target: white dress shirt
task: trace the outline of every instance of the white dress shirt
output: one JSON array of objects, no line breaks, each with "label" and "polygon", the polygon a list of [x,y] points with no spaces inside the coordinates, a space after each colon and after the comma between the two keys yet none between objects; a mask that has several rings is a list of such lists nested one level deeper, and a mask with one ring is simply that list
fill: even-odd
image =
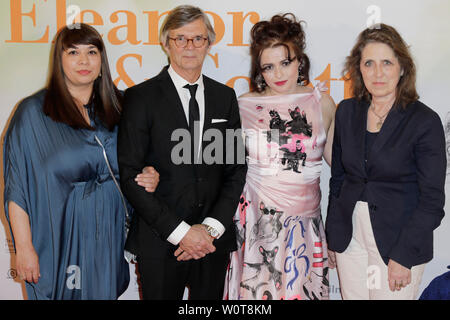
[{"label": "white dress shirt", "polygon": [[[189,90],[183,87],[187,84],[192,85],[197,84],[198,86],[195,97],[199,106],[200,124],[200,132],[203,132],[205,112],[205,102],[204,91],[203,76],[201,75],[194,83],[190,83],[182,77],[170,66],[168,69],[169,76],[174,84],[180,98],[187,121],[189,124],[189,101],[191,97]],[[166,240],[176,246],[183,238],[189,230],[191,226],[184,221],[178,225],[178,226],[169,236]],[[218,239],[225,231],[225,226],[216,219],[207,216],[202,223],[210,226],[217,230],[219,234]],[[202,134],[199,134],[199,146],[201,146]],[[199,147],[199,153],[201,151]]]}]

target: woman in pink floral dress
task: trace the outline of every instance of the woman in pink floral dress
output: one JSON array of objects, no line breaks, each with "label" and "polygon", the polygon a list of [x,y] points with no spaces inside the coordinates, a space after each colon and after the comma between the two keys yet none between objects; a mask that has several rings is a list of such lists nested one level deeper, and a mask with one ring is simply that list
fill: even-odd
[{"label": "woman in pink floral dress", "polygon": [[242,126],[246,140],[248,167],[247,180],[235,218],[238,237],[238,250],[232,253],[227,274],[224,299],[328,299],[328,269],[327,248],[320,207],[321,198],[320,179],[323,157],[330,164],[335,107],[333,100],[322,92],[324,87],[322,83],[313,89],[309,87],[309,60],[304,52],[305,44],[304,32],[301,25],[292,14],[276,15],[269,21],[262,21],[256,24],[251,31],[252,41],[251,45],[252,67],[251,71],[252,91],[240,97],[239,101]]}]

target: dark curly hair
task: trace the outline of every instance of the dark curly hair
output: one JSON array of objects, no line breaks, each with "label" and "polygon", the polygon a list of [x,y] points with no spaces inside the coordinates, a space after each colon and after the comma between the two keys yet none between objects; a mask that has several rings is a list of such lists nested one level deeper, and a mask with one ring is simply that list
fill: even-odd
[{"label": "dark curly hair", "polygon": [[359,100],[364,100],[370,102],[372,98],[364,83],[360,69],[360,65],[362,52],[367,44],[377,42],[386,44],[393,50],[403,70],[403,75],[397,85],[397,96],[394,105],[399,105],[404,108],[409,104],[419,99],[419,96],[416,90],[416,68],[412,57],[409,50],[408,46],[398,32],[391,26],[381,23],[378,27],[366,29],[359,34],[357,41],[346,60],[343,72],[344,80],[350,80],[352,84],[352,94]]},{"label": "dark curly hair", "polygon": [[291,60],[292,55],[290,51],[289,44],[291,45],[294,51],[295,57],[300,63],[301,69],[299,76],[299,84],[307,86],[310,82],[309,78],[310,62],[308,57],[304,52],[306,47],[305,40],[305,34],[301,24],[305,21],[298,21],[293,13],[285,13],[287,14],[273,16],[270,21],[261,21],[255,24],[251,31],[251,37],[250,54],[252,59],[251,64],[250,78],[251,82],[250,90],[260,92],[265,91],[265,86],[258,87],[256,79],[261,73],[260,58],[264,49],[280,46],[286,47],[288,54],[288,59]]}]

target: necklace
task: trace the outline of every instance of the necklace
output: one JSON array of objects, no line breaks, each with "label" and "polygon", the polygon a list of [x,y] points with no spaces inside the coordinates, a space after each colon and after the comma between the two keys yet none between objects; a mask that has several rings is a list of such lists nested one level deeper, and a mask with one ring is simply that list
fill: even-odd
[{"label": "necklace", "polygon": [[389,110],[382,116],[378,115],[375,111],[374,106],[375,105],[371,104],[370,109],[377,118],[378,116],[378,122],[376,124],[377,129],[380,130],[383,124],[386,117],[390,110]]}]

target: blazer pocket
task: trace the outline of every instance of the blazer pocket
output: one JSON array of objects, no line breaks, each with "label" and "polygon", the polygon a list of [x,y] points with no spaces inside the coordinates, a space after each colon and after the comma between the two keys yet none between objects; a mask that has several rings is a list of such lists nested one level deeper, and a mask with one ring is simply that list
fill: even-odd
[{"label": "blazer pocket", "polygon": [[220,123],[224,123],[228,121],[227,119],[212,119],[211,123],[214,124]]}]

